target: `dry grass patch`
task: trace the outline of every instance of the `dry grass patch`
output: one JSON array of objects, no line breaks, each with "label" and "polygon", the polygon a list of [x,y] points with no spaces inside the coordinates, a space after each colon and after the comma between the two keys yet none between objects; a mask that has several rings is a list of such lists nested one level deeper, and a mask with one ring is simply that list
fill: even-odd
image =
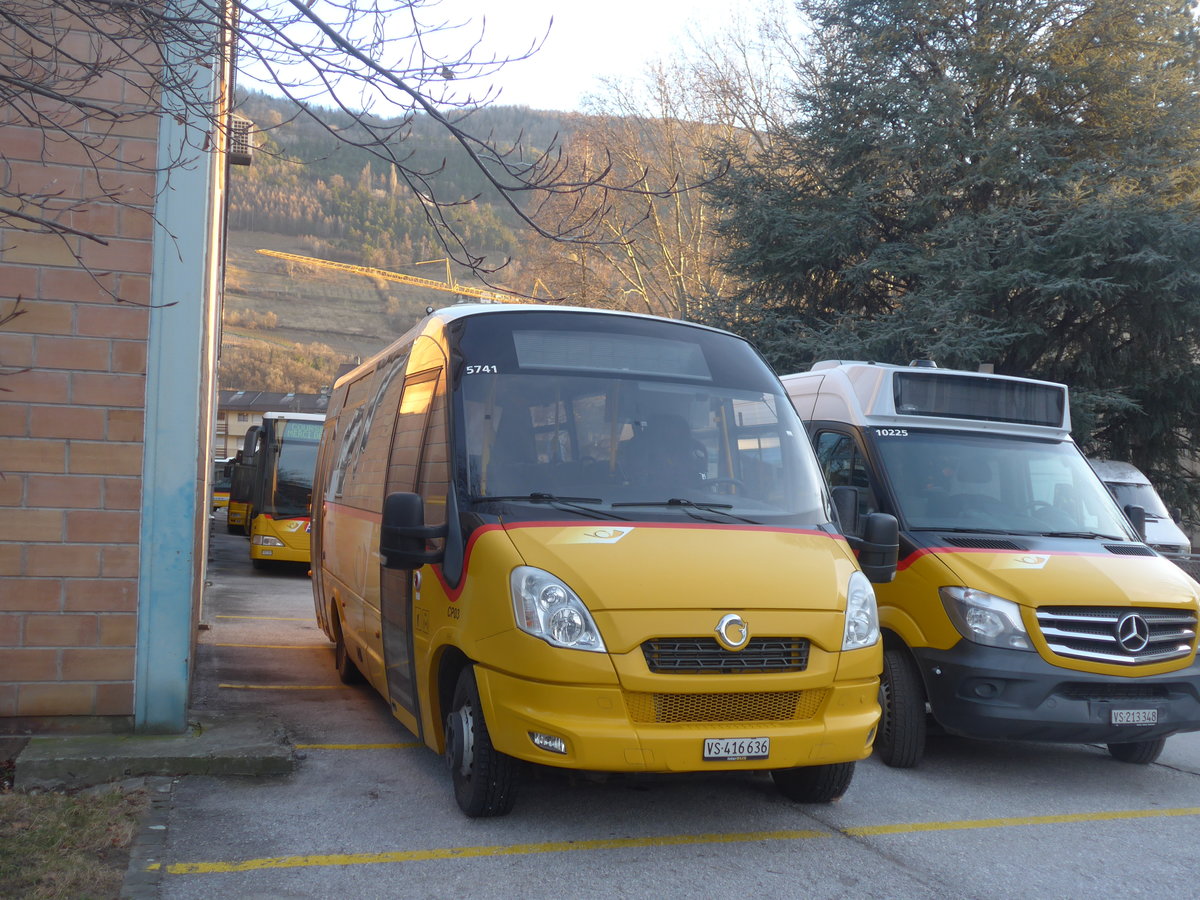
[{"label": "dry grass patch", "polygon": [[74,793],[0,793],[0,898],[118,898],[128,861],[130,846],[138,828],[139,818],[150,802],[145,790],[124,791],[115,788]]}]

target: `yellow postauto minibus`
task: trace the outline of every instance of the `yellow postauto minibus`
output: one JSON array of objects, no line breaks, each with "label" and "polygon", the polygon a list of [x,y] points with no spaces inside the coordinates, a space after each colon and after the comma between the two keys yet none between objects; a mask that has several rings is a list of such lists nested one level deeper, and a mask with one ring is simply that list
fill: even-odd
[{"label": "yellow postauto minibus", "polygon": [[1198,584],[1147,545],[1136,527],[1141,509],[1120,509],[1071,438],[1067,388],[1060,384],[978,372],[944,370],[930,364],[905,366],[829,361],[781,380],[809,428],[821,468],[834,491],[853,491],[860,513],[889,512],[900,521],[900,558],[895,581],[878,586],[878,603],[885,648],[881,690],[882,716],[874,752],[888,765],[910,768],[921,759],[929,726],[973,738],[1105,744],[1115,759],[1142,764],[1156,760],[1168,735],[1200,729],[1200,667],[1196,662]]},{"label": "yellow postauto minibus", "polygon": [[776,377],[749,343],[722,331],[653,317],[594,310],[516,305],[463,305],[431,313],[407,335],[335,383],[314,481],[313,580],[316,617],[334,644],[335,663],[343,681],[364,677],[385,697],[396,718],[447,761],[457,802],[469,817],[504,814],[513,804],[523,763],[592,771],[637,773],[770,771],[781,793],[799,802],[823,802],[841,796],[874,737],[881,656],[871,578],[887,580],[895,571],[895,521],[884,514],[872,518],[867,539],[848,541],[835,525],[832,503],[799,421]]}]

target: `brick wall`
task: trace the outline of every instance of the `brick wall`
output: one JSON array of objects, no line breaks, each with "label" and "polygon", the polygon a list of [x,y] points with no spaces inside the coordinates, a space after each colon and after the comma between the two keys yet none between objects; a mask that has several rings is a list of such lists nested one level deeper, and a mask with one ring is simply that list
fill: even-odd
[{"label": "brick wall", "polygon": [[[61,214],[61,223],[104,240],[44,233],[0,214],[0,317],[20,311],[0,332],[0,731],[19,729],[26,720],[64,717],[115,717],[114,726],[132,716],[136,643],[143,427],[152,250],[150,206],[155,191],[156,118],[146,115],[103,129],[94,121],[63,122],[103,153],[86,153],[84,143],[33,126],[12,105],[0,109],[0,183],[60,196],[64,209],[73,198],[84,201]],[[143,75],[131,73],[129,79],[107,76],[84,89],[82,96],[127,112],[144,111]],[[79,52],[99,52],[77,22],[58,37]],[[117,199],[91,199],[115,191]]]}]

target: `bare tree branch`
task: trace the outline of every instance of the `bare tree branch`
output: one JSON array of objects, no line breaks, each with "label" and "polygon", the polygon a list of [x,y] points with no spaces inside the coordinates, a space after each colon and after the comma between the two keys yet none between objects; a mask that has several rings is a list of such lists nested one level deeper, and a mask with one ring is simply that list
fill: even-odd
[{"label": "bare tree branch", "polygon": [[[437,0],[6,0],[0,7],[0,125],[21,127],[23,136],[40,135],[43,162],[69,146],[93,175],[84,186],[51,190],[36,182],[21,159],[0,147],[0,226],[61,236],[79,258],[72,239],[100,240],[102,235],[73,223],[78,213],[97,203],[117,204],[152,216],[154,192],[166,189],[171,171],[201,158],[228,127],[205,65],[235,55],[243,84],[291,99],[300,112],[346,144],[365,150],[388,165],[419,200],[427,218],[453,260],[478,272],[494,271],[508,261],[490,262],[467,246],[447,211],[474,198],[441,196],[437,179],[442,167],[414,166],[405,140],[416,117],[424,117],[440,126],[483,175],[495,202],[503,203],[534,233],[549,240],[581,244],[620,241],[600,226],[616,196],[665,197],[680,189],[671,179],[652,185],[648,169],[616,168],[603,151],[586,171],[572,162],[557,139],[540,151],[471,130],[471,113],[495,101],[498,92],[482,85],[505,65],[536,53],[546,35],[512,57],[488,56],[481,51],[485,24],[457,23],[438,18]],[[171,160],[120,156],[118,138],[141,126],[147,129],[163,114],[201,125]],[[330,106],[352,117],[353,128],[333,129],[328,124]]]}]

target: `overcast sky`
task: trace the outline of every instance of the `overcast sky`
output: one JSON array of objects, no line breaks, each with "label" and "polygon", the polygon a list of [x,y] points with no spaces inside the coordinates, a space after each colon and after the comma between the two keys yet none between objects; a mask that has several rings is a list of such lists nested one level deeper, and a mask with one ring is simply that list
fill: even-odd
[{"label": "overcast sky", "polygon": [[[493,80],[503,91],[496,102],[503,105],[524,105],[541,109],[578,110],[584,95],[598,89],[598,78],[639,79],[648,60],[671,57],[674,49],[684,43],[689,30],[716,33],[729,22],[734,5],[728,0],[607,0],[601,3],[585,3],[578,0],[442,0],[437,12],[449,20],[472,19],[477,23],[486,15],[485,55],[518,56],[544,34],[552,16],[553,24],[542,49],[531,59],[509,64]],[[740,9],[747,10],[756,4],[743,2]]]}]

